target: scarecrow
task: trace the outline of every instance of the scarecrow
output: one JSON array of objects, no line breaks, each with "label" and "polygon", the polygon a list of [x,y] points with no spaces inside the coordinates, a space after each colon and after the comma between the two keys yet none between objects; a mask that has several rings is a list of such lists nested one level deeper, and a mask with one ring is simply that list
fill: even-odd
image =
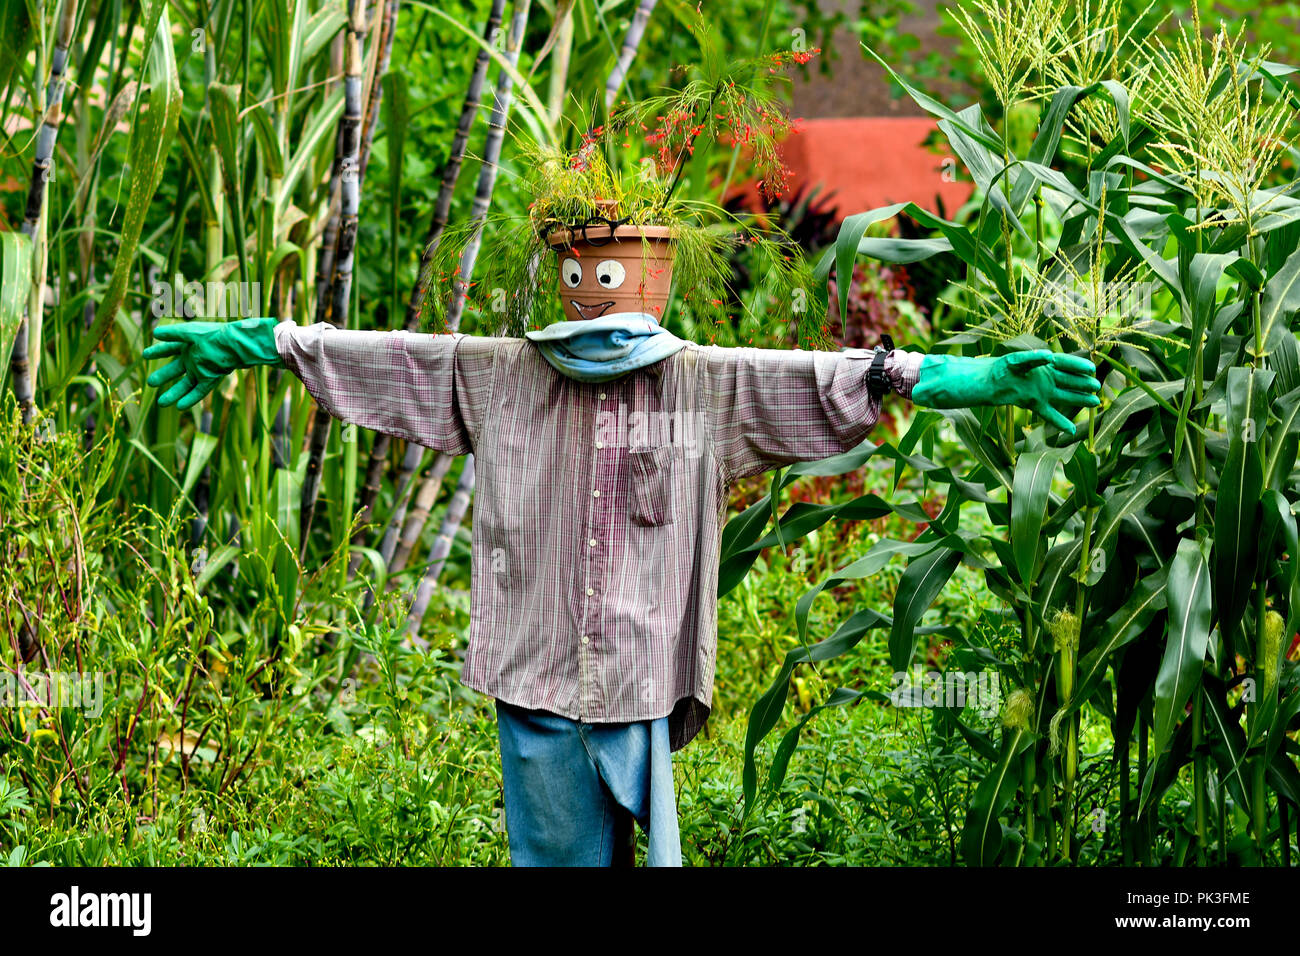
[{"label": "scarecrow", "polygon": [[603,245],[579,239],[559,247],[559,287],[566,318],[521,338],[347,330],[257,318],[222,323],[190,322],[159,327],[144,357],[172,359],[148,378],[163,405],[191,408],[231,371],[257,365],[286,367],[335,418],[447,453],[475,455],[477,487],[472,534],[471,629],[462,669],[462,683],[496,700],[508,841],[513,865],[611,865],[629,862],[635,820],[647,831],[647,865],[681,865],[670,754],[686,745],[702,728],[710,711],[716,648],[716,578],[728,489],[738,480],[779,466],[841,454],[864,441],[877,422],[887,392],[932,409],[1012,404],[1033,410],[1072,435],[1067,410],[1098,404],[1095,367],[1081,358],[1040,349],[982,358],[921,354],[891,347],[837,352],[701,346],[678,337],[658,323],[668,291],[635,277],[641,241],[619,238],[612,229]]}]

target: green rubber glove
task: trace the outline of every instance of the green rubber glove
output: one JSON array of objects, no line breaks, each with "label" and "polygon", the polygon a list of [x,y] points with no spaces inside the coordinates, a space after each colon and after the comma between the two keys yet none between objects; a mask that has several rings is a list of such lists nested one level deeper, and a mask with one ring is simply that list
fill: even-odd
[{"label": "green rubber glove", "polygon": [[147,380],[150,386],[161,388],[173,382],[157,400],[160,406],[175,405],[182,410],[192,407],[211,391],[221,379],[234,370],[260,365],[284,366],[276,346],[274,332],[277,320],[273,318],[249,318],[231,322],[213,322],[191,321],[157,327],[153,332],[155,343],[144,350],[143,358],[147,360],[175,355],[173,360],[150,375]]},{"label": "green rubber glove", "polygon": [[998,357],[975,357],[927,355],[921,363],[918,381],[911,394],[914,404],[935,408],[959,408],[977,405],[1018,405],[1040,414],[1070,436],[1075,435],[1075,427],[1060,409],[1078,406],[1098,406],[1100,383],[1095,377],[1096,367],[1083,358],[1042,349],[1022,351]]}]

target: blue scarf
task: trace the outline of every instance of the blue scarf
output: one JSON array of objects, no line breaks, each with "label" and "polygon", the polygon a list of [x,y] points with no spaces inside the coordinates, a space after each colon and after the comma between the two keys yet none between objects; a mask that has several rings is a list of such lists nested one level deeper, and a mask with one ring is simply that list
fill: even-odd
[{"label": "blue scarf", "polygon": [[676,353],[688,343],[659,325],[651,314],[630,312],[603,316],[587,320],[557,321],[544,329],[525,332],[526,337],[538,347],[546,361],[563,374],[578,381],[597,383],[611,380],[626,373],[658,362]]}]

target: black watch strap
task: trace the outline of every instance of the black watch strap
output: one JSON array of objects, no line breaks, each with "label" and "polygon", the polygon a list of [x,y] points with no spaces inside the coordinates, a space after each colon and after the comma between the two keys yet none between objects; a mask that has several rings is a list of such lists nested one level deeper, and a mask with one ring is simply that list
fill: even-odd
[{"label": "black watch strap", "polygon": [[869,393],[872,399],[879,401],[890,389],[890,385],[885,375],[884,366],[887,355],[894,350],[894,344],[892,338],[886,334],[881,335],[881,344],[875,348],[871,365],[868,372],[867,382]]}]

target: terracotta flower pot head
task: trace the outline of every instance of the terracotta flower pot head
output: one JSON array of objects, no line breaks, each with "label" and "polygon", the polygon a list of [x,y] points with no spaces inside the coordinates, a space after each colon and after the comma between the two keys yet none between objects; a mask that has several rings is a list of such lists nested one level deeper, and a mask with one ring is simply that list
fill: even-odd
[{"label": "terracotta flower pot head", "polygon": [[645,312],[661,320],[667,304],[671,284],[673,255],[672,229],[662,226],[611,225],[606,222],[594,222],[576,230],[558,230],[547,238],[559,258],[558,290],[567,320],[581,320],[627,312]]}]

